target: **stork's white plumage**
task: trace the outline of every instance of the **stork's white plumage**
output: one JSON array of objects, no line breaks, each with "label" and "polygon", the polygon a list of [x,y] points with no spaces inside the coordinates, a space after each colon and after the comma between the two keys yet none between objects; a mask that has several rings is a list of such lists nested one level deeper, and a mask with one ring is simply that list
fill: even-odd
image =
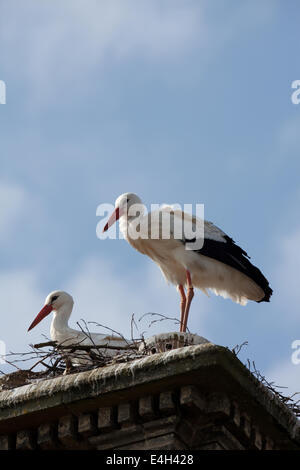
[{"label": "stork's white plumage", "polygon": [[[182,237],[174,236],[176,226],[184,220],[188,220],[193,224],[200,220],[179,210],[175,209],[170,213],[171,206],[164,206],[159,211],[158,217],[153,214],[144,214],[144,207],[140,198],[132,193],[125,193],[118,197],[115,203],[115,209],[104,228],[105,232],[116,220],[120,219],[120,229],[127,241],[137,250],[153,259],[159,266],[167,280],[177,286],[181,296],[181,323],[180,331],[186,331],[189,309],[194,294],[193,287],[197,287],[207,294],[207,289],[211,289],[216,295],[220,295],[242,305],[246,305],[248,299],[258,302],[269,301],[272,291],[267,280],[258,268],[252,265],[246,252],[236,245],[233,240],[211,222],[203,221],[204,227],[204,238],[202,248],[198,249],[186,249],[191,240],[182,233]],[[164,211],[170,214],[170,236],[167,240],[161,236],[161,222]],[[158,224],[155,231],[156,239],[150,238],[153,233],[153,221]],[[139,229],[143,236],[131,236],[132,233],[137,233]],[[135,206],[135,211],[130,210],[131,206]],[[145,230],[149,232],[145,238]],[[188,290],[185,295],[185,286]]]},{"label": "stork's white plumage", "polygon": [[[53,317],[50,329],[50,335],[52,340],[64,345],[76,344],[94,346],[92,345],[103,346],[107,346],[108,351],[110,346],[120,348],[127,347],[129,343],[121,337],[105,335],[105,334],[92,333],[86,334],[82,331],[76,330],[69,327],[68,322],[71,315],[74,303],[72,296],[63,291],[52,291],[46,298],[44,306],[34,320],[28,329],[28,332],[33,328],[44,318],[52,312],[53,312]],[[110,351],[110,355],[117,354],[118,350],[114,349]]]}]

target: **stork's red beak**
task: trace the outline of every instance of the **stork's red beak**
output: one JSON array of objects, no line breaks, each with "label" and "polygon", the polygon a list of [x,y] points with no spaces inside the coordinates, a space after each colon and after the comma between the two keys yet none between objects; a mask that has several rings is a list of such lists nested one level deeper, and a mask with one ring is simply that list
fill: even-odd
[{"label": "stork's red beak", "polygon": [[103,232],[107,231],[110,226],[111,226],[119,219],[123,212],[117,207],[112,214],[108,220],[108,221],[103,230]]},{"label": "stork's red beak", "polygon": [[48,305],[45,305],[36,317],[28,329],[29,332],[32,328],[33,328],[43,319],[48,315],[50,314],[53,309],[53,306],[50,304],[46,304]]}]

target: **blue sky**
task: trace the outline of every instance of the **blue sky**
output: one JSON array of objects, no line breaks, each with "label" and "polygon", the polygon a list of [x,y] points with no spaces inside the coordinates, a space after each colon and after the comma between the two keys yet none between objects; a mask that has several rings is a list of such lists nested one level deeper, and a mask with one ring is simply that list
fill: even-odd
[{"label": "blue sky", "polygon": [[[300,318],[298,310],[300,292],[298,279],[300,231],[299,204],[300,105],[291,103],[292,82],[300,78],[298,54],[300,5],[297,1],[239,0],[87,0],[5,1],[0,2],[0,80],[6,81],[7,103],[0,106],[0,251],[1,339],[6,342],[8,350],[20,351],[49,331],[50,317],[28,334],[26,329],[42,305],[47,294],[54,289],[65,289],[73,295],[75,303],[72,326],[81,318],[106,324],[129,336],[131,313],[139,317],[148,311],[179,317],[179,299],[175,288],[166,284],[159,270],[152,262],[133,250],[124,240],[99,240],[96,236],[96,208],[101,202],[113,203],[117,196],[126,191],[137,193],[148,207],[152,203],[205,203],[205,217],[224,230],[244,248],[270,281],[274,294],[269,304],[249,303],[245,308],[213,295],[208,300],[199,290],[192,304],[189,329],[217,343],[231,347],[246,340],[250,343],[242,352],[241,359],[251,358],[269,379],[290,387],[291,391],[300,390],[300,367],[291,363],[291,342],[300,338]],[[167,322],[153,328],[151,332],[174,330],[175,326]]]}]

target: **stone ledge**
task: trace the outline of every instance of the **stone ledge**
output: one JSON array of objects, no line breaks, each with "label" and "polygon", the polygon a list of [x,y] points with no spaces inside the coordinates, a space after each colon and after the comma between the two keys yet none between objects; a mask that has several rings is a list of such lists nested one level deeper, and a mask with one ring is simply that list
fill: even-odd
[{"label": "stone ledge", "polygon": [[[234,403],[238,402],[239,409],[247,411],[247,416],[251,415],[256,427],[261,428],[263,421],[264,432],[271,435],[267,438],[279,441],[291,440],[300,445],[299,425],[294,414],[269,392],[227,348],[207,343],[173,350],[156,354],[125,364],[110,366],[76,374],[45,380],[35,384],[26,385],[13,390],[0,392],[0,434],[6,435],[24,429],[36,428],[46,422],[51,422],[61,418],[69,412],[76,416],[83,412],[88,413],[106,407],[112,412],[111,406],[121,406],[122,416],[129,410],[127,403],[146,397],[180,388],[186,385],[193,385],[202,391],[201,398],[204,402],[203,407],[218,409],[218,391],[227,396],[226,413],[233,413]],[[173,406],[169,396],[166,392],[158,398],[171,415]],[[146,407],[144,414],[149,416],[155,415],[151,404],[145,405],[145,399],[139,407]],[[242,417],[234,415],[236,421],[241,419],[246,432],[246,420]],[[205,406],[205,396],[212,396],[213,391],[214,401],[208,400]],[[31,433],[28,433],[26,442],[31,442]],[[129,423],[135,419],[128,415]],[[252,431],[249,427],[249,438]]]}]

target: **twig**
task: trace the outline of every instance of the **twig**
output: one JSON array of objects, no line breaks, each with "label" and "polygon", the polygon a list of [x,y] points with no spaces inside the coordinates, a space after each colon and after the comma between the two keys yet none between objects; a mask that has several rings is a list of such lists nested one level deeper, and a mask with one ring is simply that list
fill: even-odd
[{"label": "twig", "polygon": [[119,339],[125,340],[123,341],[127,343],[126,344],[130,345],[130,344],[126,338],[120,333],[109,327],[106,327],[106,326],[96,322],[88,322],[88,324],[95,324],[95,325],[109,330],[113,333],[115,333],[121,338]]},{"label": "twig", "polygon": [[49,342],[42,343],[38,343],[32,346],[35,348],[42,348],[50,346],[54,347],[58,344],[57,343],[56,341],[47,341]]},{"label": "twig", "polygon": [[[178,324],[182,323],[177,318],[169,317],[165,316],[165,315],[153,312],[149,312],[144,314],[139,318],[139,322],[140,321],[147,316],[155,316],[155,315],[160,317],[160,319],[152,320],[148,326],[149,329],[153,324],[154,324],[158,322],[163,322],[161,321],[169,320],[173,321]],[[190,332],[190,331],[187,326],[187,330],[189,334]]]},{"label": "twig", "polygon": [[[134,345],[124,346],[117,346],[109,345],[109,341],[107,344],[103,345],[99,345],[95,344],[91,345],[71,344],[67,346],[68,345],[63,345],[56,342],[53,342],[53,347],[63,350],[70,350],[70,352],[74,352],[77,350],[87,351],[88,352],[94,349],[104,349],[121,350],[136,349],[138,348]],[[41,348],[48,347],[50,343],[39,343],[35,345],[32,346],[37,349]]]},{"label": "twig", "polygon": [[[283,404],[289,408],[297,417],[300,417],[300,399],[295,401],[293,397],[300,394],[300,392],[296,392],[289,396],[284,395],[277,389],[286,389],[289,387],[277,385],[273,382],[268,381],[264,375],[258,370],[256,366],[255,361],[251,361],[247,358],[247,364],[245,364],[248,369],[250,373],[252,373],[259,382],[261,386],[262,385],[275,397]],[[240,345],[235,346],[231,351],[236,355],[240,352],[243,346],[249,343],[246,341]]]},{"label": "twig", "polygon": [[248,345],[248,341],[245,341],[239,345],[237,345],[231,350],[234,355],[237,356],[240,352],[243,347]]}]

